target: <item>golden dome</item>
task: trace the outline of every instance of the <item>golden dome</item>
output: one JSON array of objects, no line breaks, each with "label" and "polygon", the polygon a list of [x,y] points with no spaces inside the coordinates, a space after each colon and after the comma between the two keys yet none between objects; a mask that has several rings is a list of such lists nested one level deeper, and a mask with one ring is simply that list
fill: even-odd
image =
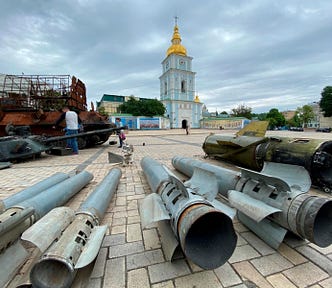
[{"label": "golden dome", "polygon": [[200,100],[198,95],[196,95],[194,101],[194,102],[199,103],[200,103]]},{"label": "golden dome", "polygon": [[185,47],[182,45],[181,44],[181,37],[177,25],[175,25],[173,34],[172,41],[171,39],[172,44],[168,49],[166,55],[168,56],[173,53],[178,55],[187,56],[187,52]]}]

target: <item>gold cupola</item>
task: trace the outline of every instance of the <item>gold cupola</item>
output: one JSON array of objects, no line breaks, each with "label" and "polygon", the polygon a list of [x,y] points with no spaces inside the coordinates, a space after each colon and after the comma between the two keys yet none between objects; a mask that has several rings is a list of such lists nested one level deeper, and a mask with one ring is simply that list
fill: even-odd
[{"label": "gold cupola", "polygon": [[181,44],[181,38],[178,27],[179,26],[175,25],[173,34],[172,41],[171,39],[172,44],[168,49],[166,55],[167,56],[169,56],[171,54],[175,54],[183,56],[187,56],[187,52],[185,47]]}]

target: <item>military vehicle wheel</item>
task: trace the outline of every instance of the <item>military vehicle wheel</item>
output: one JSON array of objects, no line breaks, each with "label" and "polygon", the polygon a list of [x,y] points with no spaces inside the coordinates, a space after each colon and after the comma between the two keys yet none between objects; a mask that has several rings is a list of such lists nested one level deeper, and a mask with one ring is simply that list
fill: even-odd
[{"label": "military vehicle wheel", "polygon": [[86,148],[87,144],[86,140],[82,137],[83,138],[77,138],[78,146],[79,149],[83,149]]}]

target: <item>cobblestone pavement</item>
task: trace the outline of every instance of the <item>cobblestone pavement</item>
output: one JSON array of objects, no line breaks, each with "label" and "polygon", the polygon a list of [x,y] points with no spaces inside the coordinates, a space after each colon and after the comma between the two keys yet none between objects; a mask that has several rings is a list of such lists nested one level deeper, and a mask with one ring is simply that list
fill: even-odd
[{"label": "cobblestone pavement", "polygon": [[[193,129],[190,135],[185,135],[184,130],[156,131],[130,131],[127,136],[127,142],[134,145],[134,163],[126,167],[121,166],[122,176],[117,190],[101,224],[109,224],[109,229],[96,260],[92,264],[77,273],[73,287],[119,288],[148,287],[158,288],[185,287],[281,287],[332,287],[332,245],[323,249],[288,234],[278,251],[271,248],[235,219],[234,224],[238,237],[237,246],[232,256],[226,264],[214,270],[204,271],[183,257],[171,263],[166,261],[161,246],[157,227],[142,230],[141,226],[138,206],[140,201],[150,190],[140,166],[140,160],[147,155],[166,165],[173,170],[171,160],[173,156],[178,155],[202,159],[204,153],[201,147],[205,138],[211,131]],[[77,170],[85,170],[93,173],[94,179],[79,193],[70,200],[66,205],[76,210],[89,193],[99,184],[113,166],[108,163],[108,151],[120,153],[118,147],[105,144],[96,148],[81,150],[79,156],[52,156],[44,154],[40,159],[14,164],[10,169],[0,170],[1,180],[0,200],[10,195],[34,184],[59,171],[68,173]],[[308,135],[332,139],[332,134],[323,133],[299,134],[295,131],[296,136]],[[13,280],[19,279],[28,269],[26,263]],[[286,132],[275,131],[285,136]],[[220,131],[225,134],[232,131]]]}]

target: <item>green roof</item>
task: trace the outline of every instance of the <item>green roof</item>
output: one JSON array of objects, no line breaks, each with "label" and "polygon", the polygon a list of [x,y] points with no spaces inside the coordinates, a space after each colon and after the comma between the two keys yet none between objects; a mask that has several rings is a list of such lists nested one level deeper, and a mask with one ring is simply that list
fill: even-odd
[{"label": "green roof", "polygon": [[104,94],[102,97],[101,101],[115,102],[119,102],[123,103],[125,100],[125,96],[118,95],[114,95]]}]

